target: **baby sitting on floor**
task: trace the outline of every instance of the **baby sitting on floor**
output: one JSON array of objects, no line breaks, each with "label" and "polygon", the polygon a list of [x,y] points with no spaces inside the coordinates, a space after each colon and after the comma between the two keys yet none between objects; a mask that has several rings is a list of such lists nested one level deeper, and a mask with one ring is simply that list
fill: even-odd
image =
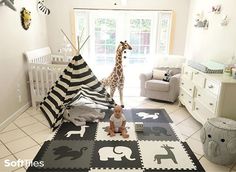
[{"label": "baby sitting on floor", "polygon": [[123,138],[127,138],[130,136],[127,133],[127,131],[125,127],[126,123],[126,119],[123,113],[122,112],[122,107],[118,105],[117,104],[114,108],[114,113],[111,115],[110,120],[110,126],[108,128],[108,133],[109,133],[111,137],[115,136],[115,133],[120,132],[123,137]]}]

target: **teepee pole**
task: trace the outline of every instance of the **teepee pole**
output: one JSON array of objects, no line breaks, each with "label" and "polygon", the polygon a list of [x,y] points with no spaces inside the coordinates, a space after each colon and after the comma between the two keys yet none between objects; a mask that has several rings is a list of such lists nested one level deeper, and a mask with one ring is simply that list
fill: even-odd
[{"label": "teepee pole", "polygon": [[61,31],[66,38],[74,49],[74,51],[75,49],[77,53],[78,50],[70,40],[62,29],[61,30]]},{"label": "teepee pole", "polygon": [[81,50],[90,37],[90,35],[88,35],[86,39],[83,43],[79,49],[80,50]]}]

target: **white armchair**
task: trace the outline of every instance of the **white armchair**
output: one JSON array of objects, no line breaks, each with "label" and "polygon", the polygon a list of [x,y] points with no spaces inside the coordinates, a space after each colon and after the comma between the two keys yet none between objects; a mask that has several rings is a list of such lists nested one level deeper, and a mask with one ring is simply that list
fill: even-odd
[{"label": "white armchair", "polygon": [[[160,62],[149,72],[140,74],[140,88],[141,90],[140,95],[144,97],[171,102],[175,102],[175,101],[179,95],[179,87],[182,63],[186,60],[182,57],[176,56],[167,56],[169,57],[164,57],[158,61]],[[164,81],[161,79],[156,79],[153,75],[153,69],[163,70],[165,71],[170,70],[172,74],[170,78],[169,82]]]}]

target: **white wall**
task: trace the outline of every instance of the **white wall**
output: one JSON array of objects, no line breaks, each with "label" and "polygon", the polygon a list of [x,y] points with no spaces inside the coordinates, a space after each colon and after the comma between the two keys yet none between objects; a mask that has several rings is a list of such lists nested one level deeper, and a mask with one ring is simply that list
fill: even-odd
[{"label": "white wall", "polygon": [[[164,10],[173,10],[175,14],[175,22],[173,28],[174,33],[173,48],[173,54],[177,54],[182,55],[184,54],[185,43],[187,23],[189,4],[189,0],[146,0],[145,1],[129,0],[127,6],[120,6],[120,0],[115,1],[107,0],[69,0],[71,1],[65,0],[48,0],[47,3],[48,7],[51,11],[50,15],[47,19],[47,24],[49,39],[49,44],[51,47],[53,52],[57,53],[60,48],[62,47],[63,43],[63,37],[60,31],[61,27],[71,38],[71,13],[73,13],[73,8],[84,8],[107,9],[141,9]],[[118,6],[113,6],[114,2],[117,2]]]},{"label": "white wall", "polygon": [[[0,19],[1,23],[0,28],[0,81],[1,81],[0,88],[0,125],[9,117],[16,112],[22,107],[28,103],[30,99],[29,91],[29,87],[27,83],[27,74],[26,76],[27,67],[25,59],[23,56],[23,52],[33,49],[42,47],[48,45],[47,38],[46,25],[46,21],[45,16],[38,14],[36,6],[37,6],[37,0],[25,0],[23,1],[15,1],[16,12],[12,10],[5,6],[0,6]],[[32,20],[30,28],[26,31],[21,27],[20,12],[22,7],[26,7],[26,9],[30,10],[32,15]],[[17,87],[19,87],[19,94],[21,94],[21,102],[19,99],[17,91]]]},{"label": "white wall", "polygon": [[[186,49],[185,54],[189,59],[193,59],[197,61],[207,60],[209,59],[226,64],[230,63],[232,56],[236,55],[236,12],[235,14],[236,1],[234,0],[191,0],[190,8],[189,12],[188,31],[186,42]],[[194,27],[194,21],[196,17],[196,13],[202,12],[203,11],[205,15],[209,20],[209,28],[206,30],[199,28]],[[216,5],[221,3],[222,7],[221,14],[215,14],[210,12],[212,5]],[[229,25],[222,27],[220,24],[224,15],[228,15],[229,19]]]}]

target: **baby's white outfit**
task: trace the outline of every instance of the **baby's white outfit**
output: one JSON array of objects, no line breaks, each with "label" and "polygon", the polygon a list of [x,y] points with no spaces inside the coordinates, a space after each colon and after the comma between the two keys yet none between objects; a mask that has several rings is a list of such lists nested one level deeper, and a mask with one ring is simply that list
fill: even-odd
[{"label": "baby's white outfit", "polygon": [[123,121],[126,121],[126,119],[124,115],[122,113],[120,118],[116,118],[114,114],[112,114],[110,118],[110,122],[111,120],[114,124],[115,128],[115,132],[118,132],[120,127],[121,127]]}]

